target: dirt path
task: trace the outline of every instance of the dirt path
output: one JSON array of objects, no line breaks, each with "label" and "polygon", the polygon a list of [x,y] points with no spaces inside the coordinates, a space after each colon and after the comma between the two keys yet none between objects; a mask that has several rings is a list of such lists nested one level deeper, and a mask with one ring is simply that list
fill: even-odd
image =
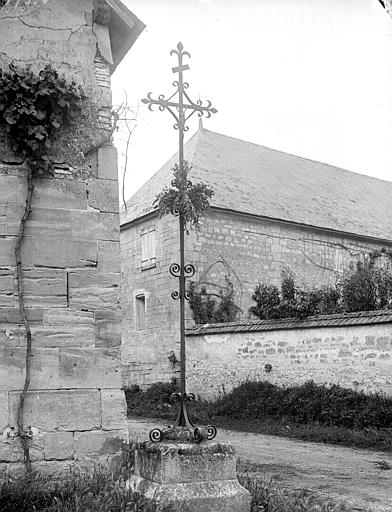
[{"label": "dirt path", "polygon": [[[251,471],[259,473],[266,479],[273,477],[287,488],[310,489],[339,500],[343,500],[360,511],[369,510],[373,512],[392,512],[392,469],[381,469],[392,465],[392,453],[379,452],[306,442],[279,437],[225,430],[219,429],[216,440],[231,442],[235,447],[242,466],[247,463],[251,463]],[[162,423],[133,419],[128,421],[131,438],[142,440],[147,439],[149,430],[156,426],[162,428]]]}]

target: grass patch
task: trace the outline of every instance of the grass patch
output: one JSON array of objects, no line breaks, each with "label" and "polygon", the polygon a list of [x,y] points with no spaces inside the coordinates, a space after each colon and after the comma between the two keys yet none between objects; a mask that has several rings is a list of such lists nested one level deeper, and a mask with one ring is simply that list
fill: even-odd
[{"label": "grass patch", "polygon": [[353,509],[343,503],[336,503],[335,501],[321,497],[314,493],[307,490],[300,490],[290,491],[283,488],[278,485],[273,481],[268,482],[247,472],[244,472],[238,476],[240,483],[251,492],[252,498],[251,508],[252,512],[353,512]]},{"label": "grass patch", "polygon": [[172,512],[172,508],[160,508],[154,503],[127,489],[126,480],[119,472],[111,472],[97,468],[91,472],[87,473],[74,472],[56,477],[38,473],[18,475],[6,474],[0,475],[0,512]]},{"label": "grass patch", "polygon": [[[308,382],[300,386],[288,387],[279,387],[265,382],[246,382],[212,402],[197,401],[189,405],[190,418],[196,423],[203,424],[213,423],[224,428],[295,438],[310,441],[386,451],[392,450],[392,398],[377,394],[367,394],[335,385],[323,386]],[[125,390],[129,416],[137,416],[159,418],[174,422],[177,412],[177,405],[171,405],[171,393],[178,391],[177,384],[174,380],[169,383],[155,383],[144,392],[136,387]]]},{"label": "grass patch", "polygon": [[[0,475],[0,511],[5,512],[175,512],[176,509],[169,507],[162,508],[127,489],[126,478],[119,473],[114,473],[97,468],[89,474],[71,473],[60,478],[41,474],[11,476],[7,474]],[[239,477],[240,482],[252,493],[252,512],[351,512],[350,508],[319,497],[306,491],[286,491],[272,482],[267,482],[244,471]],[[184,505],[180,505],[181,512],[186,512],[188,508]]]}]

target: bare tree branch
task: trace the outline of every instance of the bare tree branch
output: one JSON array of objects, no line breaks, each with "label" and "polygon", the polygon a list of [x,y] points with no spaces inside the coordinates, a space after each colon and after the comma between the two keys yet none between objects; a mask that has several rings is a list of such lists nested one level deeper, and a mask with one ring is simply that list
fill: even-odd
[{"label": "bare tree branch", "polygon": [[[125,160],[123,169],[122,182],[122,197],[125,210],[127,210],[127,207],[125,197],[125,181],[126,173],[128,169],[128,158],[130,141],[133,133],[137,125],[136,122],[131,128],[129,124],[129,120],[125,118],[124,122],[128,132],[127,136],[125,152]],[[135,122],[138,116],[139,108],[139,104],[136,109],[135,118],[130,120]],[[125,91],[126,100],[127,102],[127,96]]]}]

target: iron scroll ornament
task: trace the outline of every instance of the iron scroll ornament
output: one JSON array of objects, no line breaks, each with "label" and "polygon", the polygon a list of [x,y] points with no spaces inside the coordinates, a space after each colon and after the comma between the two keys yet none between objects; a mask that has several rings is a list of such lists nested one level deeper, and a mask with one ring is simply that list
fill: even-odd
[{"label": "iron scroll ornament", "polygon": [[[169,270],[170,274],[174,277],[180,278],[181,276],[181,266],[177,263],[172,263],[169,268]],[[195,273],[195,267],[191,264],[186,264],[184,267],[184,274],[185,278],[189,278],[192,277]]]},{"label": "iron scroll ornament", "polygon": [[166,439],[176,440],[181,441],[189,441],[199,443],[206,440],[210,441],[214,439],[217,434],[217,430],[215,426],[211,425],[207,425],[205,428],[197,427],[192,430],[188,430],[190,435],[183,439],[178,436],[174,439],[170,436],[173,426],[168,426],[167,429],[163,429],[155,428],[150,431],[149,436],[150,441],[154,443],[160,442]]},{"label": "iron scroll ornament", "polygon": [[[169,266],[169,271],[172,276],[181,279],[181,267],[178,263],[174,263]],[[185,264],[184,267],[184,279],[192,277],[195,273],[195,267],[191,264]],[[181,295],[179,291],[175,290],[176,291],[171,292],[171,297],[173,300],[177,300],[181,298]],[[192,291],[186,290],[184,292],[184,297],[186,300],[190,300],[192,295]]]},{"label": "iron scroll ornament", "polygon": [[178,402],[180,403],[180,409],[176,421],[174,425],[170,425],[165,429],[153,428],[148,435],[151,442],[159,442],[165,439],[180,442],[190,442],[199,443],[208,440],[213,440],[217,433],[216,427],[212,425],[208,425],[204,427],[195,427],[190,420],[185,406],[185,402],[195,401],[195,395],[192,393],[172,393],[171,399],[173,403]]}]

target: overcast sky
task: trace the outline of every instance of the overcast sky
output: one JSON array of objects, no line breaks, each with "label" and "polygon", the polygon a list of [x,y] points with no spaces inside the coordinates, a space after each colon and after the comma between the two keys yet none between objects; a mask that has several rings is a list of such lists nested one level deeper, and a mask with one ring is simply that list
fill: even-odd
[{"label": "overcast sky", "polygon": [[[188,92],[192,99],[209,99],[219,112],[203,122],[206,129],[290,153],[338,166],[356,172],[392,181],[392,19],[382,8],[377,0],[122,0],[147,26],[113,76],[114,103],[121,103],[125,89],[129,105],[136,106],[147,93],[171,95],[174,91],[172,67],[177,61],[169,52],[180,40],[191,55],[185,78],[190,84]],[[128,198],[177,151],[178,134],[173,128],[173,120],[168,112],[151,112],[141,103],[137,123],[131,142],[125,191]],[[188,138],[198,129],[198,121],[196,117],[191,119]],[[121,154],[124,145],[117,141]],[[120,174],[124,162],[120,157]]]}]

